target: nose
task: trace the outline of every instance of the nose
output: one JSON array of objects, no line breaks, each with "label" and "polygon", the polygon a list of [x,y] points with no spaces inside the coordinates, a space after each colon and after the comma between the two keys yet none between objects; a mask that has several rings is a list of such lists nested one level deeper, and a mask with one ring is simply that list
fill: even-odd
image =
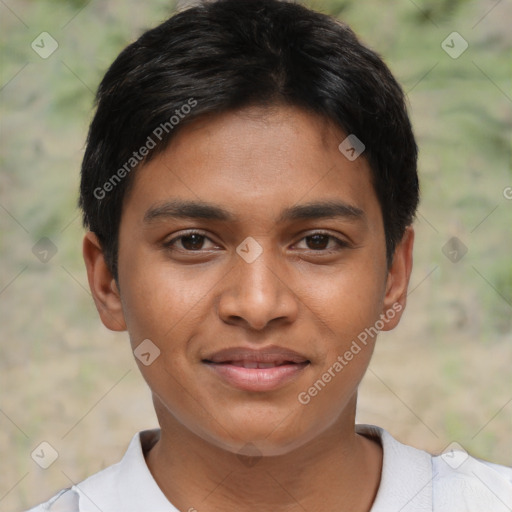
[{"label": "nose", "polygon": [[235,254],[235,268],[226,275],[227,282],[218,302],[218,314],[224,322],[235,325],[241,325],[256,330],[262,330],[272,322],[292,323],[296,319],[299,308],[299,301],[293,290],[293,284],[291,280],[291,273],[287,272],[283,261],[279,261],[279,257],[268,247],[260,255],[257,259],[249,263]]}]

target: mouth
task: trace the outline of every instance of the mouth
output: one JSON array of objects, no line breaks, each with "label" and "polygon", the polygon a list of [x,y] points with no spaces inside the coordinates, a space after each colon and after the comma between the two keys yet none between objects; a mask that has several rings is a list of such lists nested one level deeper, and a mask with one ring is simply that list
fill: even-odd
[{"label": "mouth", "polygon": [[266,362],[254,360],[239,360],[227,361],[216,363],[212,361],[204,360],[203,362],[214,364],[221,364],[232,365],[238,367],[249,369],[265,369],[274,368],[285,365],[296,364],[304,364],[291,361],[282,360],[280,361]]},{"label": "mouth", "polygon": [[309,359],[295,352],[279,347],[269,347],[259,350],[254,350],[241,347],[219,351],[201,361],[218,377],[230,386],[247,391],[269,391],[277,389],[298,378],[311,363]]}]

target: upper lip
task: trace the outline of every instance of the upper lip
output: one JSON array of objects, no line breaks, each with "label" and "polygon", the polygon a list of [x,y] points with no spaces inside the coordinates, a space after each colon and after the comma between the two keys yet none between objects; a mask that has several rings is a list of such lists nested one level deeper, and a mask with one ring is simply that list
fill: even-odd
[{"label": "upper lip", "polygon": [[268,346],[256,350],[248,347],[236,347],[224,349],[216,352],[203,359],[203,361],[217,363],[227,363],[235,361],[251,361],[267,363],[283,363],[287,362],[298,363],[310,362],[307,358],[292,350],[277,346]]}]

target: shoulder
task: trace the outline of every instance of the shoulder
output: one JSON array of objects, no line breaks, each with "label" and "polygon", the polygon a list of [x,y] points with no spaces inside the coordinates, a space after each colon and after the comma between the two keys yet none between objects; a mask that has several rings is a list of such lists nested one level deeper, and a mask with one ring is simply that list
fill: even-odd
[{"label": "shoulder", "polygon": [[510,512],[512,504],[512,468],[481,460],[471,456],[460,450],[459,452],[450,452],[432,457],[433,479],[433,500],[436,505],[435,510],[441,512],[456,510],[464,510],[469,512],[485,510],[496,512],[504,511]]},{"label": "shoulder", "polygon": [[[97,472],[69,488],[62,490],[56,494],[49,500],[25,512],[80,512],[85,509],[89,510],[88,506],[92,506],[92,510],[98,510],[90,502],[88,498],[90,493],[97,492],[101,494],[106,494],[107,489],[115,488],[118,484],[119,470],[122,460]],[[133,438],[127,451],[125,454],[124,459],[128,456],[140,446],[139,437],[141,433],[137,433]]]},{"label": "shoulder", "polygon": [[138,512],[142,510],[174,510],[158,486],[145,462],[145,454],[154,444],[158,440],[160,433],[159,428],[140,432],[134,435],[121,461],[105,468],[69,488],[62,491],[46,502],[26,512],[88,512],[101,510],[101,512]]},{"label": "shoulder", "polygon": [[27,512],[79,512],[79,496],[72,488],[62,490],[48,501],[28,510]]},{"label": "shoulder", "polygon": [[403,444],[394,438],[384,429],[372,425],[356,424],[356,432],[380,441],[383,451],[383,461],[380,486],[371,512],[386,512],[399,509],[404,512],[512,512],[512,468],[477,459],[461,449],[448,451],[440,455],[434,455],[422,450]]}]

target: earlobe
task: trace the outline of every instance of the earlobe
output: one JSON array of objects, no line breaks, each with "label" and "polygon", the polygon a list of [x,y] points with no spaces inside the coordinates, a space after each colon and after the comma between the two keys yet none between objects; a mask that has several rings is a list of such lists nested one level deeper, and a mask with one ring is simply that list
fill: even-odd
[{"label": "earlobe", "polygon": [[115,331],[124,331],[126,328],[120,295],[117,285],[106,263],[101,245],[95,233],[88,231],[84,237],[83,244],[83,256],[87,271],[88,279],[89,284],[93,298],[103,324],[109,329]]},{"label": "earlobe", "polygon": [[405,308],[407,295],[408,286],[412,269],[413,258],[414,231],[412,226],[408,226],[403,236],[401,241],[396,247],[392,264],[388,272],[384,302],[384,307],[382,313],[386,318],[385,327],[381,330],[391,330],[398,324]]}]

